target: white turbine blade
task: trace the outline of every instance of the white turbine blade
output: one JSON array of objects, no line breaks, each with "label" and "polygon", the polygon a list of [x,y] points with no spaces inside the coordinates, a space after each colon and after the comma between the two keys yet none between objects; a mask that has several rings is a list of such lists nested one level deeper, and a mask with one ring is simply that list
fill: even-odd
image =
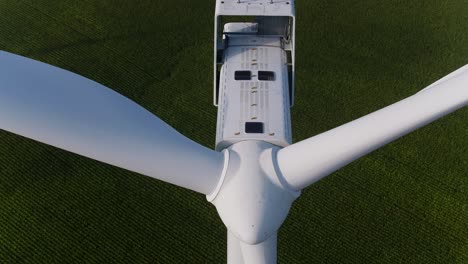
[{"label": "white turbine blade", "polygon": [[228,246],[227,251],[227,264],[266,264],[277,263],[277,233],[275,233],[266,240],[258,244],[253,245],[243,242],[228,230],[228,234],[227,243]]},{"label": "white turbine blade", "polygon": [[239,239],[233,234],[228,230],[227,233],[227,263],[230,264],[244,264],[244,260],[241,247],[241,243]]},{"label": "white turbine blade", "polygon": [[248,244],[240,241],[242,256],[243,256],[244,264],[266,264],[277,263],[277,232],[271,236],[265,241],[255,245]]},{"label": "white turbine blade", "polygon": [[188,139],[143,108],[125,97],[91,80],[59,68],[23,57],[0,51],[0,129],[14,133],[97,160],[149,176],[208,195],[216,185],[222,170],[224,161],[223,154],[208,149]]},{"label": "white turbine blade", "polygon": [[382,146],[419,128],[458,109],[468,105],[468,65],[467,65],[431,85],[414,95],[382,109],[336,128],[282,149],[277,153],[278,165],[280,170],[290,187],[296,190],[302,189],[339,169],[344,166]]}]

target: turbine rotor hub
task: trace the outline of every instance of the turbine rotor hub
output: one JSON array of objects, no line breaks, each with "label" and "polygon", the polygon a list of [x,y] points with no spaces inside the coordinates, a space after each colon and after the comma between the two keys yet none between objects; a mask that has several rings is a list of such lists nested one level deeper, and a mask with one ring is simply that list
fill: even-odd
[{"label": "turbine rotor hub", "polygon": [[290,190],[286,185],[279,172],[276,162],[276,153],[280,148],[274,145],[261,141],[242,141],[231,146],[225,150],[228,154],[227,166],[215,192],[207,196],[209,201],[215,205],[224,224],[238,239],[248,244],[257,244],[266,240],[277,231],[285,219],[294,200],[299,197],[300,192]]}]

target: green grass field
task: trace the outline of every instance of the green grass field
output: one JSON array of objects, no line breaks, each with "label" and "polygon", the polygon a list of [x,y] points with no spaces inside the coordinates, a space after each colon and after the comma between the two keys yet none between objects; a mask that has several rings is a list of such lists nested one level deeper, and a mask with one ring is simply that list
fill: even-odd
[{"label": "green grass field", "polygon": [[[212,205],[208,204],[202,195],[38,143],[0,130],[0,263],[224,263],[226,255],[225,228]],[[468,109],[462,109],[349,165],[304,191],[293,207],[279,234],[278,258],[280,263],[468,263]],[[212,105],[212,40],[214,1],[159,0],[119,1],[102,0],[62,1],[31,0],[1,0],[0,5],[0,49],[37,59],[72,71],[99,82],[134,100],[187,136],[206,146],[214,147],[217,108]],[[465,0],[375,1],[297,0],[297,69],[296,104],[292,110],[294,142],[299,141],[349,121],[406,97],[468,62],[468,4]]]}]

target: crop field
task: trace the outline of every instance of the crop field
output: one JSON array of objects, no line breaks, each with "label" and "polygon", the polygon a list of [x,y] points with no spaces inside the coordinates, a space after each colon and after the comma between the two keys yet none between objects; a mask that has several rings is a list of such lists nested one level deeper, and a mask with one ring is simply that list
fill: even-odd
[{"label": "crop field", "polygon": [[[73,154],[0,130],[0,263],[224,263],[226,256],[226,231],[214,208],[203,195]],[[293,206],[289,216],[279,232],[278,263],[468,263],[468,109],[464,108],[425,127],[351,164],[305,190]],[[140,0],[136,1],[104,0],[0,0],[0,49],[43,61],[77,73],[107,86],[137,102],[185,135],[205,146],[214,148],[217,109],[212,104],[212,48],[214,0]],[[340,125],[411,95],[448,73],[468,63],[468,3],[464,0],[442,1],[438,0],[378,1],[297,0],[297,64],[295,105],[292,109],[293,138],[296,142]]]}]

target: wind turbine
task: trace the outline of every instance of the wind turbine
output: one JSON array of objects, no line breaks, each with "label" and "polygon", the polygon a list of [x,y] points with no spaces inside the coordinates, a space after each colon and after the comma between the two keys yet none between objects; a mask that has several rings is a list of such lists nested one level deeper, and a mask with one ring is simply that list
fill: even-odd
[{"label": "wind turbine", "polygon": [[[216,7],[214,73],[215,87],[214,101],[218,108],[218,125],[215,151],[205,148],[183,136],[156,117],[130,100],[95,82],[59,68],[6,52],[0,52],[0,128],[60,148],[97,160],[133,171],[207,195],[207,199],[215,205],[221,218],[228,229],[228,263],[276,263],[277,232],[287,215],[292,204],[299,196],[301,190],[364,155],[404,135],[468,104],[468,66],[462,67],[410,97],[354,121],[292,145],[289,109],[293,102],[294,88],[295,26],[294,1],[259,1],[217,0]],[[255,17],[253,21],[222,23],[224,16]]]}]

